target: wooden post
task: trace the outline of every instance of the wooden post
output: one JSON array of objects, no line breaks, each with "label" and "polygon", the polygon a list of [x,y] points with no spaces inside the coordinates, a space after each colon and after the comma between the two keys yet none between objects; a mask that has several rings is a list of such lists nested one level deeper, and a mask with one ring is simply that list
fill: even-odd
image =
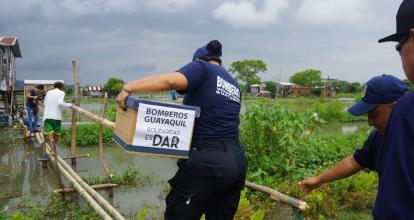
[{"label": "wooden post", "polygon": [[47,161],[43,160],[41,160],[42,168],[47,168]]},{"label": "wooden post", "polygon": [[[110,181],[112,180],[113,175],[110,171],[104,157],[103,144],[103,134],[104,126],[102,125],[100,125],[99,136],[99,153],[101,162],[105,172],[107,176]],[[102,114],[102,118],[105,118],[106,113],[108,104],[107,103],[107,98],[108,100],[107,94],[105,91],[104,96],[104,105]],[[109,194],[110,197],[112,197],[112,191],[110,191]]]},{"label": "wooden post", "polygon": [[[71,155],[75,155],[76,153],[76,129],[77,115],[77,111],[72,111],[72,115],[71,134],[72,134],[71,139]],[[79,107],[79,87],[78,72],[77,65],[75,60],[72,61],[72,62],[74,78],[74,97],[73,95],[74,100],[74,104],[78,105]],[[76,165],[76,159],[73,159],[72,161],[72,165]]]}]

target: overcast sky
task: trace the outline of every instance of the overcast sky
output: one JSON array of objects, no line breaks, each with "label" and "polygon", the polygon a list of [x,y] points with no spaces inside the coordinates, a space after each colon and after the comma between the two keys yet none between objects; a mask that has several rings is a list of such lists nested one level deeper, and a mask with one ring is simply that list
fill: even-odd
[{"label": "overcast sky", "polygon": [[292,74],[309,68],[321,70],[322,76],[350,81],[365,82],[373,76],[386,73],[405,79],[398,54],[394,48],[394,43],[377,44],[377,39],[395,32],[395,15],[401,0],[207,0],[15,0],[0,0],[0,36],[18,36],[22,57],[17,63],[17,79],[63,79],[68,84],[73,84],[72,59],[77,60],[81,85],[97,85],[105,83],[109,77],[118,77],[128,81],[152,74],[174,71],[189,62],[195,49],[206,44],[209,40],[216,39],[222,41],[224,66],[228,68],[233,61],[247,59],[261,59],[268,65],[268,71],[261,75],[263,81],[287,81]]}]

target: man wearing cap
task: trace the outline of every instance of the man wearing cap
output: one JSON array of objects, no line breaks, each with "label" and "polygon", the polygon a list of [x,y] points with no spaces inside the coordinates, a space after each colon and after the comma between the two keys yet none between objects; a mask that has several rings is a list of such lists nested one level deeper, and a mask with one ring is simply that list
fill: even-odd
[{"label": "man wearing cap", "polygon": [[[414,219],[414,113],[414,92],[409,92],[400,99],[394,108],[390,116],[389,122],[384,134],[383,145],[379,159],[381,163],[378,171],[382,177],[379,183],[377,197],[373,213],[375,219]],[[400,54],[404,71],[409,80],[414,83],[414,0],[404,0],[400,6],[396,18],[396,33],[379,40],[381,42],[393,41],[397,42],[396,49]]]},{"label": "man wearing cap", "polygon": [[379,172],[380,183],[384,178],[379,171],[381,164],[380,158],[384,131],[386,130],[386,128],[389,116],[398,99],[406,93],[406,86],[402,81],[391,75],[383,75],[372,78],[368,81],[365,95],[360,102],[348,109],[349,113],[356,116],[361,115],[368,114],[368,124],[375,128],[371,133],[361,149],[356,150],[353,155],[346,157],[329,170],[317,176],[311,177],[304,180],[299,183],[299,187],[303,192],[308,193],[325,183],[348,177],[365,168]]}]

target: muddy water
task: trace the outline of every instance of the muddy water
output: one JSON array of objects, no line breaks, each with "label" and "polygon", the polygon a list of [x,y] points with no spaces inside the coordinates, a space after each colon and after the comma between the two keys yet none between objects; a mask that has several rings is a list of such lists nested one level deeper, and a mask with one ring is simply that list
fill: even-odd
[{"label": "muddy water", "polygon": [[368,126],[367,122],[350,122],[348,123],[336,123],[332,124],[324,125],[319,128],[315,129],[314,133],[315,135],[320,134],[336,134],[340,135],[345,134],[350,134],[356,132],[361,129],[365,129],[369,127]]},{"label": "muddy water", "polygon": [[[38,159],[44,155],[42,146],[39,146],[34,139],[30,143],[25,143],[18,139],[13,141],[14,137],[19,136],[19,132],[11,130],[2,129],[0,132],[0,208],[7,206],[10,212],[17,210],[21,210],[22,202],[33,204],[45,207],[50,199],[53,189],[59,188],[59,182],[57,172],[51,167],[44,169]],[[128,154],[116,144],[104,145],[105,158],[111,170],[115,174],[121,174],[129,167],[136,167],[142,172],[150,175],[150,180],[142,180],[143,184],[138,186],[121,186],[113,189],[113,198],[108,200],[125,216],[129,219],[135,219],[137,214],[144,206],[149,207],[151,216],[157,220],[165,207],[164,200],[168,184],[167,180],[173,176],[176,170],[175,160],[164,158],[153,158]],[[74,168],[82,177],[99,176],[105,176],[99,157],[98,147],[94,146],[78,147],[76,154],[90,154],[90,158],[81,158],[77,160],[77,164]],[[65,156],[70,154],[69,148],[62,146],[58,146],[59,155]],[[85,201],[79,196],[72,197],[82,205]],[[107,190],[98,191],[108,199]],[[66,186],[70,185],[64,180]]]}]

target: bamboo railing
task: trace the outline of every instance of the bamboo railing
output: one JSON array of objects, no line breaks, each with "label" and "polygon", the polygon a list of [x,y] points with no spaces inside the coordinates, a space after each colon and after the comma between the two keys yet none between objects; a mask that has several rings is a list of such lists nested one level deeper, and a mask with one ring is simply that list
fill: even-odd
[{"label": "bamboo railing", "polygon": [[[104,209],[87,191],[81,184],[78,180],[76,180],[70,172],[64,166],[63,164],[66,164],[59,156],[56,157],[60,161],[55,161],[55,158],[52,154],[51,149],[51,148],[48,143],[44,143],[46,144],[46,152],[51,160],[53,161],[53,163],[57,164],[57,168],[58,168],[60,173],[72,184],[75,189],[87,202],[96,212],[101,218],[107,220],[111,220],[112,218]],[[70,167],[69,169],[73,171]]]}]

